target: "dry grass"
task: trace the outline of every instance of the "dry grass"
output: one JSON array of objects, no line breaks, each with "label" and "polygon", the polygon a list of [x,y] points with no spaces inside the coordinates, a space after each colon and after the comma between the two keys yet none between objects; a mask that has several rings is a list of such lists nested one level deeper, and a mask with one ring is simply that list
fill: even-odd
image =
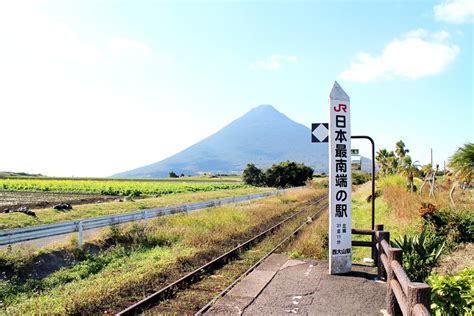
[{"label": "dry grass", "polygon": [[306,227],[294,242],[288,247],[287,251],[291,257],[296,258],[326,259],[328,255],[328,214],[326,210],[319,218]]},{"label": "dry grass", "polygon": [[397,186],[388,186],[383,189],[382,193],[382,197],[384,201],[389,207],[391,209],[392,217],[395,220],[401,225],[405,225],[410,223],[419,218],[419,209],[421,205],[421,201],[420,196],[414,193],[410,193],[404,188]]},{"label": "dry grass", "polygon": [[438,265],[439,266],[435,268],[434,272],[441,275],[454,275],[460,272],[466,268],[470,268],[474,267],[474,243],[467,243],[459,246],[454,252],[442,257]]}]

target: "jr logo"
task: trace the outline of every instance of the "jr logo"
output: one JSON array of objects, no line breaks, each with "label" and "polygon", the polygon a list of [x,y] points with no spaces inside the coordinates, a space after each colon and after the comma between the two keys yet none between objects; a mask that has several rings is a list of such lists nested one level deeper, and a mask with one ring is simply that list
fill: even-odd
[{"label": "jr logo", "polygon": [[342,110],[343,112],[347,112],[347,108],[346,104],[339,104],[337,108],[334,105],[334,111],[336,112],[340,112]]}]

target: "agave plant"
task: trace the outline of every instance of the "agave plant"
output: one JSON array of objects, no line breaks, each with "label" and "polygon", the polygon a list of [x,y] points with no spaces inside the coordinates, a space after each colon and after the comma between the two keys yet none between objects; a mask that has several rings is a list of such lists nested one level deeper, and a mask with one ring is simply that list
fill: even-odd
[{"label": "agave plant", "polygon": [[428,277],[432,270],[436,265],[445,247],[445,242],[444,238],[435,236],[425,227],[420,234],[414,235],[405,235],[393,241],[392,246],[401,248],[403,251],[403,266],[411,281],[423,282]]}]

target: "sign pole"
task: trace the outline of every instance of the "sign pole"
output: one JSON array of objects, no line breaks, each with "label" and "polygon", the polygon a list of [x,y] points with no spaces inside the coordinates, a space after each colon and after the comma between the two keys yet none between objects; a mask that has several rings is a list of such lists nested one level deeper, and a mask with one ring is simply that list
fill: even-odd
[{"label": "sign pole", "polygon": [[329,233],[329,273],[333,274],[346,273],[351,271],[352,265],[351,204],[352,186],[351,165],[351,139],[350,116],[350,98],[336,81],[330,93],[329,101],[330,109],[329,134]]}]

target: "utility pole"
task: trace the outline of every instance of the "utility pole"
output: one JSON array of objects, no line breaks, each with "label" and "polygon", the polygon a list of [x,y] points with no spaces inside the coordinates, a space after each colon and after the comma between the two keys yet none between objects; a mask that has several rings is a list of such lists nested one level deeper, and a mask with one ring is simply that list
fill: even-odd
[{"label": "utility pole", "polygon": [[431,163],[432,169],[434,167],[433,162],[433,150],[431,147]]}]

